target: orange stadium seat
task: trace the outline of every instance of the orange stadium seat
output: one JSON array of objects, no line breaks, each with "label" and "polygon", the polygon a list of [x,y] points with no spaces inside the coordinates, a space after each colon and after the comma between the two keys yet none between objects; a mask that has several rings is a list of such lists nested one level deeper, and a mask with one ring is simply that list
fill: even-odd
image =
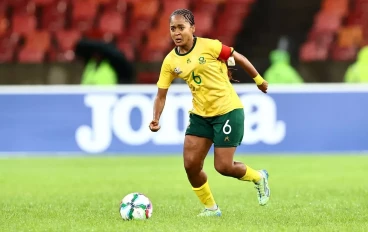
[{"label": "orange stadium seat", "polygon": [[25,33],[24,39],[25,37],[25,42],[24,47],[27,48],[28,48],[41,51],[46,51],[50,48],[51,40],[51,36],[49,32],[47,31],[34,31],[26,34]]},{"label": "orange stadium seat", "polygon": [[0,15],[0,38],[3,34],[4,35],[8,32],[10,24],[10,23],[7,17],[6,17],[2,15]]},{"label": "orange stadium seat", "polygon": [[344,27],[339,30],[338,35],[338,46],[343,47],[351,47],[351,46],[355,47],[359,47],[362,45],[363,39],[363,32],[361,27],[359,26],[350,26],[348,27]]},{"label": "orange stadium seat", "polygon": [[159,1],[157,0],[143,0],[135,2],[134,1],[133,12],[133,20],[140,19],[148,19],[152,20],[157,13],[158,13],[159,7]]}]

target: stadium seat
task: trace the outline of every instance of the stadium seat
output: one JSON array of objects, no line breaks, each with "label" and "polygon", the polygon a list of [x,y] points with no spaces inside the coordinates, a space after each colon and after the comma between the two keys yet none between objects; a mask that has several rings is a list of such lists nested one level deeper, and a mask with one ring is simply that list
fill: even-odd
[{"label": "stadium seat", "polygon": [[168,47],[171,46],[171,42],[172,40],[168,32],[164,31],[157,30],[153,30],[149,32],[147,36],[147,45],[145,48],[145,49],[152,50],[163,51],[167,50]]},{"label": "stadium seat", "polygon": [[42,7],[41,24],[41,28],[47,30],[52,31],[52,32],[64,29],[66,25],[66,21],[67,3],[64,1],[60,1],[55,4],[52,4],[46,5]]},{"label": "stadium seat", "polygon": [[9,19],[8,21],[7,17],[0,15],[0,38],[3,34],[4,35],[8,32],[9,28]]},{"label": "stadium seat", "polygon": [[31,48],[22,48],[18,54],[18,61],[21,63],[42,63],[44,60],[45,56],[45,52],[43,51]]},{"label": "stadium seat", "polygon": [[48,50],[50,46],[51,42],[51,36],[49,32],[47,31],[35,31],[25,34],[24,39],[25,37],[25,42],[24,47],[30,50],[44,51],[42,52],[44,52]]},{"label": "stadium seat", "polygon": [[102,14],[99,20],[98,25],[99,31],[100,29],[102,33],[110,33],[115,35],[119,35],[123,33],[124,28],[124,24],[122,15],[118,12],[113,11],[109,11]]},{"label": "stadium seat", "polygon": [[320,31],[314,30],[310,32],[308,38],[309,41],[313,41],[321,45],[321,46],[325,46],[327,47],[331,45],[334,39],[334,37],[335,33],[330,31]]},{"label": "stadium seat", "polygon": [[351,26],[349,27],[344,27],[339,30],[338,35],[338,46],[343,47],[358,47],[362,45],[363,39],[363,32],[360,26]]},{"label": "stadium seat", "polygon": [[64,31],[59,31],[55,32],[55,37],[59,50],[62,51],[74,50],[74,47],[75,45],[81,37],[81,33],[79,31],[75,30],[62,30]]},{"label": "stadium seat", "polygon": [[203,37],[208,37],[208,36],[212,29],[213,31],[213,23],[214,23],[213,19],[213,15],[210,13],[205,12],[201,12],[197,14],[194,12],[196,20],[198,22],[196,25],[196,35]]},{"label": "stadium seat", "polygon": [[31,32],[35,30],[37,25],[37,21],[35,16],[33,15],[14,15],[12,19],[12,30],[15,34],[16,33],[22,34]]},{"label": "stadium seat", "polygon": [[5,46],[0,43],[0,63],[11,62],[13,61],[14,55],[14,49],[12,47],[6,46]]},{"label": "stadium seat", "polygon": [[134,45],[131,43],[127,41],[120,41],[118,42],[117,43],[117,47],[126,57],[129,61],[133,62],[135,59],[135,52]]},{"label": "stadium seat", "polygon": [[119,12],[123,16],[125,17],[126,12],[127,14],[128,2],[124,0],[110,0],[110,1],[103,4],[103,12],[114,11]]},{"label": "stadium seat", "polygon": [[189,8],[189,2],[188,0],[176,1],[168,0],[164,0],[163,3],[163,12],[159,14],[162,14],[162,17],[165,17],[167,21],[168,21],[170,14],[177,9],[183,9]]},{"label": "stadium seat", "polygon": [[32,0],[32,2],[33,2],[38,6],[42,6],[55,4],[57,0]]},{"label": "stadium seat", "polygon": [[142,0],[140,1],[134,2],[133,11],[133,20],[142,19],[148,19],[152,20],[158,12],[159,8],[159,1],[157,0]]},{"label": "stadium seat", "polygon": [[314,21],[315,19],[314,29],[322,31],[331,31],[335,32],[340,27],[341,23],[341,18],[339,15],[331,14],[323,12],[320,12],[315,16]]},{"label": "stadium seat", "polygon": [[72,17],[72,27],[78,29],[83,32],[90,30],[93,26],[93,23],[97,13],[97,9],[98,5],[97,5],[93,2],[91,0],[87,1],[78,1],[71,3],[73,4]]},{"label": "stadium seat", "polygon": [[341,47],[338,45],[332,47],[331,58],[336,61],[350,61],[355,59],[356,58],[357,50],[356,48],[352,46],[348,47]]},{"label": "stadium seat", "polygon": [[35,15],[36,11],[36,5],[34,2],[25,0],[26,1],[20,0],[16,1],[13,2],[11,1],[8,3],[10,3],[13,10],[13,16],[14,14],[21,15],[25,14],[28,15]]},{"label": "stadium seat", "polygon": [[316,46],[318,45],[314,42],[308,42],[304,44],[303,44],[300,50],[299,56],[300,60],[307,62],[312,61],[320,61],[327,60],[328,56],[328,48],[327,48],[324,46]]}]

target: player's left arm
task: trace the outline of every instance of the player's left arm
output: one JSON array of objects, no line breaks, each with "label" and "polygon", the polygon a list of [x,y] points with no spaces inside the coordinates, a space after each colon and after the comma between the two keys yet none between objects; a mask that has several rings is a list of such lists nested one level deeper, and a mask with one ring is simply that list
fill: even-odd
[{"label": "player's left arm", "polygon": [[258,72],[254,66],[252,64],[246,57],[239,53],[235,51],[233,51],[231,57],[233,57],[235,61],[235,63],[240,65],[253,79],[255,82],[257,86],[262,92],[267,93],[268,86],[268,82],[262,78],[262,77]]},{"label": "player's left arm", "polygon": [[256,69],[248,59],[244,56],[234,50],[234,48],[230,47],[227,46],[219,42],[213,46],[215,51],[218,55],[218,59],[222,60],[224,62],[232,63],[232,65],[238,64],[239,65],[252,77],[255,82],[257,86],[262,92],[267,93],[268,83],[267,81],[263,79]]}]

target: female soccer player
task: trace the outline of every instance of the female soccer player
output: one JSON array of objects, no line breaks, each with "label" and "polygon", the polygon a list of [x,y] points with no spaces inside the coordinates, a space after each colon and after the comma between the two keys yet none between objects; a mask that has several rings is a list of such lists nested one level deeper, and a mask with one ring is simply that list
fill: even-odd
[{"label": "female soccer player", "polygon": [[229,79],[226,62],[233,59],[252,77],[260,90],[265,93],[267,92],[268,84],[247,59],[232,48],[224,45],[220,41],[204,38],[194,37],[195,23],[193,13],[186,9],[180,9],[173,12],[170,17],[170,25],[171,37],[176,46],[164,59],[157,84],[158,90],[154,105],[153,119],[148,127],[154,132],[160,129],[159,120],[165,104],[167,92],[174,78],[182,78],[189,85],[193,98],[193,108],[190,113],[190,121],[186,131],[183,156],[185,169],[193,190],[205,207],[204,211],[197,216],[221,216],[221,212],[214,199],[207,181],[207,177],[203,169],[204,160],[210,148],[214,143],[214,167],[222,175],[236,178],[243,181],[250,181],[255,183],[259,204],[264,205],[268,202],[270,195],[270,190],[268,186],[268,174],[266,170],[257,171],[242,163],[232,160],[236,149],[242,142],[244,130],[244,117],[243,106]]}]

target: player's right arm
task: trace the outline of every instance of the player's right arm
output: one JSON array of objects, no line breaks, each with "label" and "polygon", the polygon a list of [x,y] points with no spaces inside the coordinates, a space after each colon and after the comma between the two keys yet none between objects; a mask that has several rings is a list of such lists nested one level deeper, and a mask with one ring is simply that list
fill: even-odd
[{"label": "player's right arm", "polygon": [[165,105],[167,93],[170,86],[174,78],[169,61],[170,60],[166,57],[162,65],[159,79],[157,83],[158,89],[154,103],[153,112],[153,118],[149,126],[150,130],[153,132],[157,132],[160,128],[159,121]]}]

